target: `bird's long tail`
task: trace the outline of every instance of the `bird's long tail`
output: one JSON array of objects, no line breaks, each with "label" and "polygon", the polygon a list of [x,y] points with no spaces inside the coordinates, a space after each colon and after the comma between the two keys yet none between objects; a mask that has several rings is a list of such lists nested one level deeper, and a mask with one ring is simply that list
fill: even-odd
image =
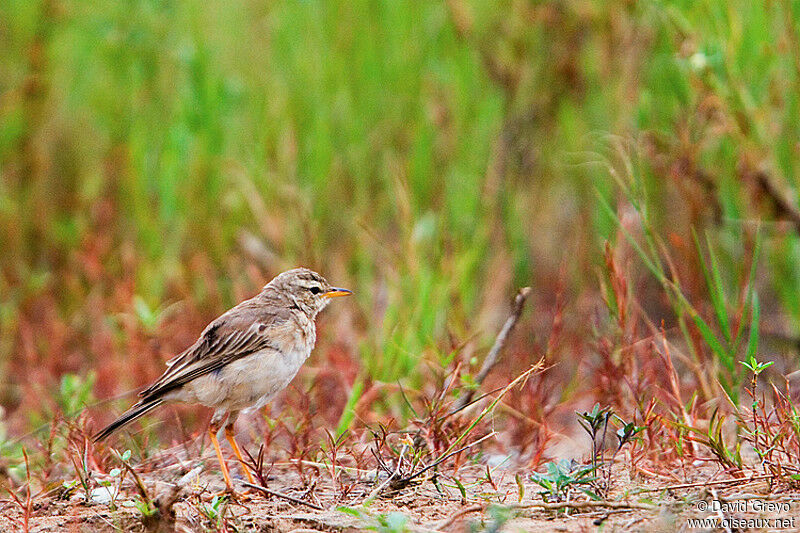
[{"label": "bird's long tail", "polygon": [[93,438],[95,442],[106,438],[115,431],[125,425],[142,416],[148,412],[162,404],[165,401],[161,398],[138,403],[133,406],[113,422],[103,429],[95,434]]}]

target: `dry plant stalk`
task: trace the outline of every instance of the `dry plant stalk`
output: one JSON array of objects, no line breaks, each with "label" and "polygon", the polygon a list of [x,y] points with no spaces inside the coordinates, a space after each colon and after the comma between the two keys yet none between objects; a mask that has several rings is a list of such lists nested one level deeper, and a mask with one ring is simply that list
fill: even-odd
[{"label": "dry plant stalk", "polygon": [[[533,290],[529,287],[524,287],[520,289],[515,297],[511,313],[498,334],[492,347],[486,357],[481,368],[475,378],[475,382],[479,387],[499,360],[500,355],[507,342],[509,336],[519,319],[523,310],[526,299]],[[453,413],[457,412],[464,408],[471,402],[477,388],[469,389],[456,401],[452,410]]]}]

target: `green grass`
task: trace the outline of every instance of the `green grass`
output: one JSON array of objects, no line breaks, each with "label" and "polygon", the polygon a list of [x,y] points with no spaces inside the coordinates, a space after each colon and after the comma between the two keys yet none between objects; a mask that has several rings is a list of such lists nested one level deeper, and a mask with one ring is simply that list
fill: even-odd
[{"label": "green grass", "polygon": [[[528,283],[545,294],[563,262],[575,293],[596,286],[591,271],[602,266],[602,242],[619,240],[617,225],[597,197],[615,211],[626,187],[651,234],[645,253],[666,274],[660,242],[672,248],[675,234],[692,250],[692,230],[710,259],[687,253],[691,273],[706,272],[707,283],[690,287],[686,295],[700,320],[688,325],[727,345],[733,342],[729,313],[738,312],[731,291],[742,286],[742,262],[752,255],[753,220],[765,217],[764,270],[758,282],[763,316],[780,315],[785,329],[797,334],[800,317],[800,238],[770,223],[771,212],[752,199],[746,175],[763,167],[788,194],[796,188],[800,92],[800,2],[714,2],[464,2],[322,1],[209,3],[157,1],[95,3],[9,0],[0,7],[0,292],[0,357],[6,367],[20,346],[15,334],[27,303],[44,293],[52,294],[60,317],[73,328],[92,328],[85,301],[97,292],[110,299],[119,280],[132,282],[140,309],[159,309],[188,294],[203,308],[217,311],[236,302],[242,286],[254,286],[241,265],[253,261],[238,244],[243,231],[253,233],[278,259],[266,272],[302,263],[351,281],[358,296],[361,363],[367,375],[384,381],[416,376],[421,360],[448,358],[447,332],[462,340],[477,332],[480,347],[488,345],[514,288]],[[82,269],[93,246],[101,246],[103,275],[98,278]],[[710,352],[732,373],[740,373],[735,354],[711,343]],[[706,199],[697,178],[701,171],[716,187]],[[709,208],[719,204],[717,221]]]}]

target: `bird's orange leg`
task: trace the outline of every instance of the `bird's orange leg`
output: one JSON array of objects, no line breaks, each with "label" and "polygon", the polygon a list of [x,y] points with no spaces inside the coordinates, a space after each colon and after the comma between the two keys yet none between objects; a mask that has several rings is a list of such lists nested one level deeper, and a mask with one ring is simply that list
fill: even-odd
[{"label": "bird's orange leg", "polygon": [[257,484],[254,478],[245,462],[237,442],[236,442],[234,434],[233,424],[231,423],[225,426],[225,435],[233,451],[240,463],[248,480],[252,484]]},{"label": "bird's orange leg", "polygon": [[227,492],[231,493],[235,493],[233,486],[226,463],[222,455],[221,449],[217,437],[217,433],[220,426],[212,422],[209,428],[209,434],[217,456],[225,483]]}]

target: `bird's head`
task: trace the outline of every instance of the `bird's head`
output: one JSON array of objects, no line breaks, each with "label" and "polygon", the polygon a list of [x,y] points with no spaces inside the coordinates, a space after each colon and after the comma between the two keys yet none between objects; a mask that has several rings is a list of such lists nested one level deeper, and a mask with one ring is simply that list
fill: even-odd
[{"label": "bird's head", "polygon": [[275,277],[265,286],[263,290],[276,290],[291,300],[299,307],[308,313],[312,318],[318,313],[335,297],[350,295],[352,291],[331,286],[321,275],[307,268],[296,268],[282,273]]}]

